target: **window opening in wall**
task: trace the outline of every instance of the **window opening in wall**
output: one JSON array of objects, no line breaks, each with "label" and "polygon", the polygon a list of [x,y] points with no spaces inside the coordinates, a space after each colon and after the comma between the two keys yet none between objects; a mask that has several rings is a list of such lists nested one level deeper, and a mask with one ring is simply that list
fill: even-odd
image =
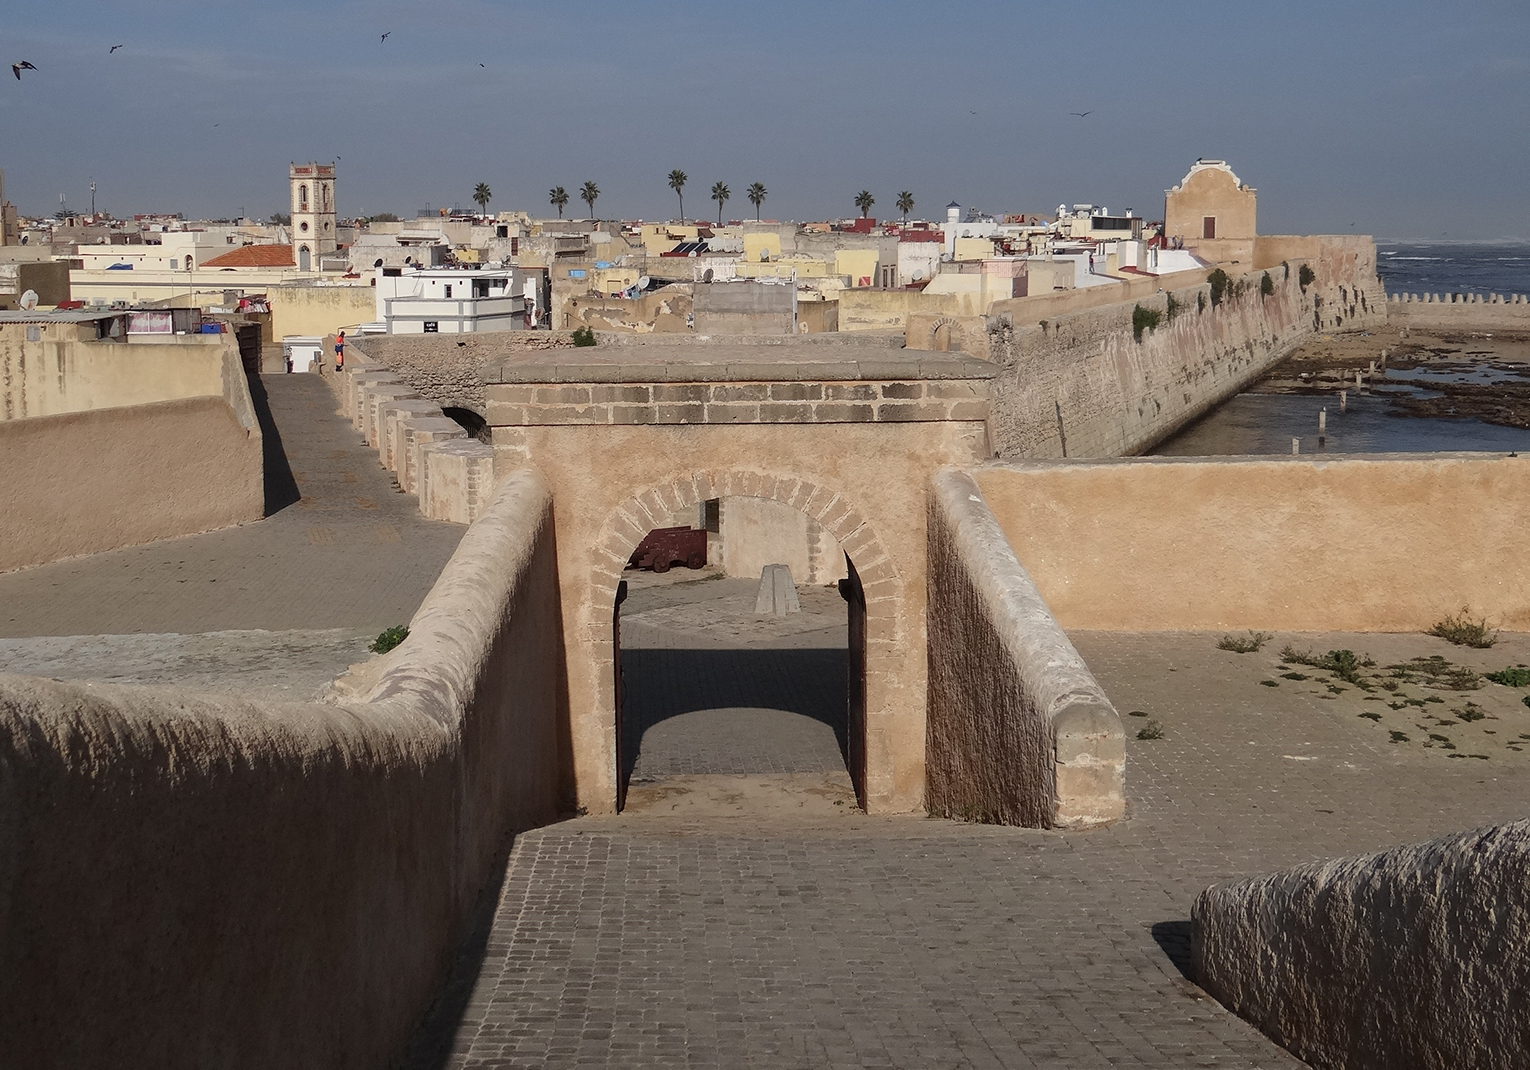
[{"label": "window opening in wall", "polygon": [[1216,239],[1216,217],[1212,216],[1203,217],[1203,239]]},{"label": "window opening in wall", "polygon": [[445,298],[450,299],[453,294],[453,288],[451,284],[446,284],[444,287],[444,294]]},{"label": "window opening in wall", "polygon": [[639,542],[628,562],[613,612],[618,809],[793,806],[844,812],[864,803],[864,677],[865,601],[855,569],[829,534],[794,508],[766,499],[729,497],[686,507]]}]

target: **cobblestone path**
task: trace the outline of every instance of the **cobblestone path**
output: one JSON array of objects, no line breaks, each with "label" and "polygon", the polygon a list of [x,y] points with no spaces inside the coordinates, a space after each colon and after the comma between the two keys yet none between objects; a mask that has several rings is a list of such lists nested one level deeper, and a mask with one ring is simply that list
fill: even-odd
[{"label": "cobblestone path", "polygon": [[[1374,723],[1308,689],[1258,684],[1267,668],[1214,649],[1214,635],[1076,635],[1081,650],[1123,713],[1140,709],[1164,724],[1164,739],[1128,742],[1130,818],[1105,831],[1062,833],[966,825],[920,818],[667,818],[641,814],[577,819],[525,834],[514,844],[492,918],[485,917],[413,1054],[412,1067],[883,1067],[916,1068],[1296,1067],[1302,1064],[1206,997],[1184,976],[1190,904],[1205,885],[1320,857],[1368,850],[1522,815],[1529,779],[1523,762],[1450,760],[1445,753],[1390,745]],[[1530,661],[1523,636],[1508,660]]]},{"label": "cobblestone path", "polygon": [[420,518],[415,497],[397,492],[390,476],[344,418],[335,415],[336,400],[328,385],[316,374],[260,376],[277,435],[268,434],[268,509],[280,507],[264,520],[217,532],[161,541],[0,575],[0,637],[206,632],[226,630],[355,628],[374,632],[409,619],[452,553],[466,528]]}]

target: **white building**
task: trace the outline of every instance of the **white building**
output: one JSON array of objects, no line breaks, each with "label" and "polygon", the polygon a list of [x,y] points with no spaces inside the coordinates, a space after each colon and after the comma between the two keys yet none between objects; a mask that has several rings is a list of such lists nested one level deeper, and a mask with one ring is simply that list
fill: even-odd
[{"label": "white building", "polygon": [[474,333],[526,329],[527,303],[536,304],[536,281],[533,274],[513,268],[477,269],[424,269],[385,267],[375,269],[377,318],[389,334]]}]

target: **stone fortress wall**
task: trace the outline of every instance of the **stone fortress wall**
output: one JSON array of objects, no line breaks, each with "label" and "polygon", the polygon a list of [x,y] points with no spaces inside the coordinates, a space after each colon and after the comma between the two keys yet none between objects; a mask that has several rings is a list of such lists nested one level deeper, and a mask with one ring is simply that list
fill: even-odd
[{"label": "stone fortress wall", "polygon": [[555,818],[568,753],[557,728],[568,719],[550,492],[535,473],[509,473],[413,618],[408,642],[370,664],[328,703],[276,703],[164,688],[74,684],[0,674],[0,1013],[7,1065],[44,1068],[140,1064],[166,1068],[393,1065],[438,991],[477,898],[514,832]]},{"label": "stone fortress wall", "polygon": [[1411,293],[1389,295],[1387,307],[1389,325],[1407,328],[1470,332],[1530,333],[1530,299],[1524,294],[1503,295]]},{"label": "stone fortress wall", "polygon": [[[1388,307],[1375,271],[1375,247],[1369,238],[1315,237],[1260,247],[1268,255],[1288,251],[1305,255],[1230,277],[1233,291],[1214,304],[1209,283],[1031,324],[1021,324],[1002,314],[988,321],[989,349],[1000,369],[994,383],[990,429],[996,455],[1005,458],[1071,458],[1139,455],[1254,380],[1316,332],[1382,326]],[[1159,326],[1144,328],[1138,341],[1132,318],[1138,307],[1160,314]],[[1314,281],[1304,289],[1299,278],[1303,265],[1314,271]],[[1274,293],[1260,292],[1267,276]]]}]

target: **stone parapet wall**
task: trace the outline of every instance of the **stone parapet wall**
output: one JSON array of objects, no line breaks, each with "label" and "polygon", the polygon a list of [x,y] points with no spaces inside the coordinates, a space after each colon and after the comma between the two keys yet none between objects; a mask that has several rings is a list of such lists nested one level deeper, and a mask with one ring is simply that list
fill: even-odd
[{"label": "stone parapet wall", "polygon": [[1404,328],[1443,330],[1473,333],[1530,333],[1530,301],[1525,294],[1409,294],[1390,294],[1386,307],[1389,325]]},{"label": "stone parapet wall", "polygon": [[1458,1070],[1517,1070],[1530,1064],[1530,887],[1530,822],[1520,821],[1360,857],[1308,864],[1267,877],[1206,889],[1192,909],[1192,956],[1195,981],[1212,996],[1312,1066],[1365,1070]]},{"label": "stone parapet wall", "polygon": [[1130,631],[1241,629],[1312,631],[1423,631],[1465,605],[1494,624],[1515,630],[1530,630],[1530,548],[1523,535],[1530,523],[1530,458],[1488,454],[1375,455],[1330,457],[1182,458],[986,465],[973,471],[983,495],[1048,605],[1066,628]]},{"label": "stone parapet wall", "polygon": [[[1318,331],[1378,327],[1386,322],[1387,307],[1375,269],[1375,247],[1368,241],[1337,240],[1316,246],[1319,256],[1229,278],[1233,290],[1218,304],[1212,303],[1210,286],[1205,284],[1027,325],[1001,315],[989,319],[990,353],[999,367],[994,381],[992,429],[995,450],[1000,457],[1106,457],[1140,454],[1249,384]],[[1144,326],[1138,339],[1133,320],[1137,307],[1161,316],[1158,328]],[[1303,289],[1299,275],[1304,264],[1315,273],[1315,282]],[[1267,276],[1273,293],[1260,293]]]},{"label": "stone parapet wall", "polygon": [[927,806],[932,813],[971,820],[1038,827],[1090,827],[1124,817],[1124,732],[1116,711],[1052,615],[983,500],[977,483],[967,473],[946,468],[932,478],[928,519],[927,624],[928,655]]},{"label": "stone parapet wall", "polygon": [[488,421],[495,426],[533,426],[571,424],[700,424],[912,422],[987,419],[988,382],[976,378],[933,381],[779,382],[589,384],[496,384],[488,387]]},{"label": "stone parapet wall", "polygon": [[476,901],[513,832],[556,817],[568,756],[558,739],[567,708],[550,493],[539,476],[525,471],[506,477],[481,521],[470,529],[411,623],[407,641],[367,666],[333,703],[265,703],[185,690],[67,683],[0,674],[0,994],[0,1028],[7,1064],[37,1068],[142,1065],[160,1068],[373,1067],[395,1065],[445,977]]}]

